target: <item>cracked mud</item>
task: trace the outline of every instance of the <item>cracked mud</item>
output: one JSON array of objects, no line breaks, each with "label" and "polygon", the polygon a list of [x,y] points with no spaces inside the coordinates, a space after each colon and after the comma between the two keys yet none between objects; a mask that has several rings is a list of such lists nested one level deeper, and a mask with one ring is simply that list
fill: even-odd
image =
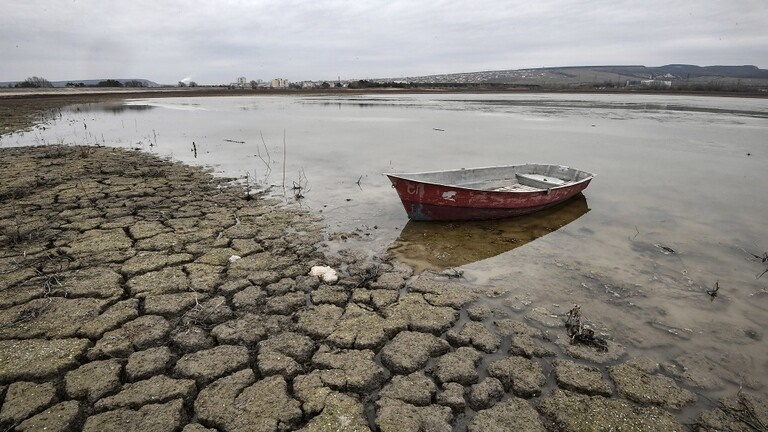
[{"label": "cracked mud", "polygon": [[[628,359],[624,348],[612,341],[607,354],[551,338],[563,321],[533,309],[527,318],[477,302],[483,296],[453,280],[426,273],[415,277],[409,267],[386,259],[370,262],[351,253],[329,258],[315,247],[324,237],[318,220],[303,211],[281,207],[263,197],[245,201],[242,189],[201,170],[161,160],[139,152],[105,148],[49,146],[0,150],[0,430],[17,431],[341,431],[504,431],[685,430],[679,415],[681,409],[696,409],[696,430],[750,430],[748,421],[768,423],[766,399],[744,393],[728,396],[718,406],[702,404],[689,381],[672,377],[650,359]],[[313,265],[330,265],[339,271],[339,283],[329,286],[308,275]],[[748,406],[754,416],[742,417]]]}]

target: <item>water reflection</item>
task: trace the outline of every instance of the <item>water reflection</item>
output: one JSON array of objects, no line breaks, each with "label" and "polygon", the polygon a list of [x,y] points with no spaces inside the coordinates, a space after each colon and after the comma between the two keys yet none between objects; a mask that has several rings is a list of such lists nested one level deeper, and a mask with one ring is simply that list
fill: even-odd
[{"label": "water reflection", "polygon": [[632,102],[611,100],[606,101],[587,99],[554,99],[550,100],[538,98],[528,99],[494,99],[490,98],[458,99],[449,98],[443,99],[438,99],[441,103],[437,105],[432,101],[416,99],[384,97],[333,97],[331,98],[305,98],[301,101],[301,105],[336,106],[340,107],[375,108],[387,107],[456,110],[461,111],[472,110],[496,112],[530,110],[542,114],[560,113],[564,111],[617,110],[648,113],[667,112],[721,114],[743,116],[757,118],[768,118],[768,114],[763,111],[729,107],[701,106],[685,103],[675,103],[651,101]]},{"label": "water reflection", "polygon": [[[564,110],[572,110],[585,109],[589,110],[598,109],[610,110],[614,109],[638,112],[661,112],[665,111],[676,112],[722,114],[738,115],[759,118],[768,118],[765,112],[756,110],[751,110],[727,108],[721,108],[706,106],[693,106],[689,104],[679,104],[644,102],[637,103],[612,101],[607,103],[588,100],[571,100],[567,102],[556,100],[549,101],[533,100],[475,100],[470,103],[483,107],[487,107],[497,110],[505,108],[537,108],[543,112],[560,112]],[[452,102],[459,102],[457,99]]]},{"label": "water reflection", "polygon": [[355,98],[340,98],[324,99],[304,98],[299,102],[301,105],[327,107],[336,107],[340,108],[345,107],[360,108],[364,109],[373,108],[427,108],[427,106],[415,102],[392,99],[387,99],[367,98],[363,99]]},{"label": "water reflection", "polygon": [[420,222],[409,221],[391,247],[389,252],[399,260],[411,266],[418,272],[425,270],[440,270],[467,264],[492,257],[519,247],[558,229],[576,220],[590,210],[584,195],[580,193],[573,198],[554,207],[528,215],[502,220],[455,222]]},{"label": "water reflection", "polygon": [[147,104],[127,104],[123,101],[117,101],[113,102],[102,102],[96,103],[78,104],[66,107],[64,110],[75,113],[100,112],[119,114],[128,111],[147,111],[156,108],[155,106]]}]

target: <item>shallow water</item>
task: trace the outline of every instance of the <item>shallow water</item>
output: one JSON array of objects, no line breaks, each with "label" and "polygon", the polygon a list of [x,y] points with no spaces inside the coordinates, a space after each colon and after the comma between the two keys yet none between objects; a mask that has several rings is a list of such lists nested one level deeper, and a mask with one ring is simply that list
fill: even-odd
[{"label": "shallow water", "polygon": [[[544,307],[554,314],[563,314],[576,302],[599,329],[628,347],[632,355],[646,354],[666,361],[685,353],[698,353],[718,364],[730,385],[765,386],[768,373],[768,345],[763,339],[768,320],[768,275],[756,278],[767,267],[750,256],[768,251],[768,140],[768,99],[640,95],[498,94],[392,95],[365,96],[187,98],[132,100],[122,103],[80,105],[64,112],[42,129],[0,137],[0,146],[47,144],[100,144],[137,148],[188,163],[212,166],[219,175],[249,178],[249,184],[281,194],[285,184],[286,202],[293,202],[293,184],[303,186],[301,205],[323,215],[331,231],[348,233],[328,244],[328,248],[357,247],[381,256],[393,245],[395,254],[418,269],[461,266],[467,284],[505,291],[504,307]],[[524,162],[557,163],[597,173],[581,200],[535,217],[463,225],[408,223],[401,205],[383,173],[511,164]],[[717,283],[721,287],[715,300],[705,293]]]}]

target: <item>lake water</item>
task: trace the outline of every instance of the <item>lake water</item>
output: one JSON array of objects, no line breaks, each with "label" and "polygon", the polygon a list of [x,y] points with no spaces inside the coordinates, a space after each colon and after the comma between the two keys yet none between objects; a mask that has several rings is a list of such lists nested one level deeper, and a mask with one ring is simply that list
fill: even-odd
[{"label": "lake water", "polygon": [[[98,144],[137,148],[188,163],[211,166],[220,176],[249,177],[250,184],[276,192],[294,205],[292,185],[301,184],[301,205],[323,216],[331,233],[347,233],[327,243],[327,249],[356,248],[374,257],[391,252],[418,269],[461,266],[466,284],[495,290],[501,296],[489,302],[511,313],[544,307],[550,314],[563,314],[576,302],[599,330],[626,346],[631,355],[648,355],[661,361],[675,360],[696,371],[716,364],[714,389],[765,386],[768,373],[768,343],[764,340],[768,319],[768,275],[756,278],[767,266],[752,257],[768,250],[768,99],[649,95],[533,94],[403,94],[365,96],[185,98],[132,100],[121,103],[81,105],[65,111],[43,128],[0,138],[0,146],[47,144]],[[597,176],[581,198],[540,215],[504,221],[460,224],[410,223],[384,173],[512,164],[525,162],[556,163],[594,172]],[[721,287],[715,300],[705,293],[717,283]]]}]

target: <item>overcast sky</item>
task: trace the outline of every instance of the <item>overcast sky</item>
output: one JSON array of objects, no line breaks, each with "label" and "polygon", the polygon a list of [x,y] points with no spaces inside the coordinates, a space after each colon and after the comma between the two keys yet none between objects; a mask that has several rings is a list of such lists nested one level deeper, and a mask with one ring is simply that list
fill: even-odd
[{"label": "overcast sky", "polygon": [[292,81],[416,76],[431,74],[576,65],[659,65],[678,63],[705,65],[754,65],[768,69],[768,0],[435,0],[284,0],[280,1],[50,0],[9,0],[0,6],[0,81],[22,80],[33,75],[52,80],[143,78],[170,85],[186,78],[202,84],[226,84],[243,75],[249,80],[282,77]]}]

